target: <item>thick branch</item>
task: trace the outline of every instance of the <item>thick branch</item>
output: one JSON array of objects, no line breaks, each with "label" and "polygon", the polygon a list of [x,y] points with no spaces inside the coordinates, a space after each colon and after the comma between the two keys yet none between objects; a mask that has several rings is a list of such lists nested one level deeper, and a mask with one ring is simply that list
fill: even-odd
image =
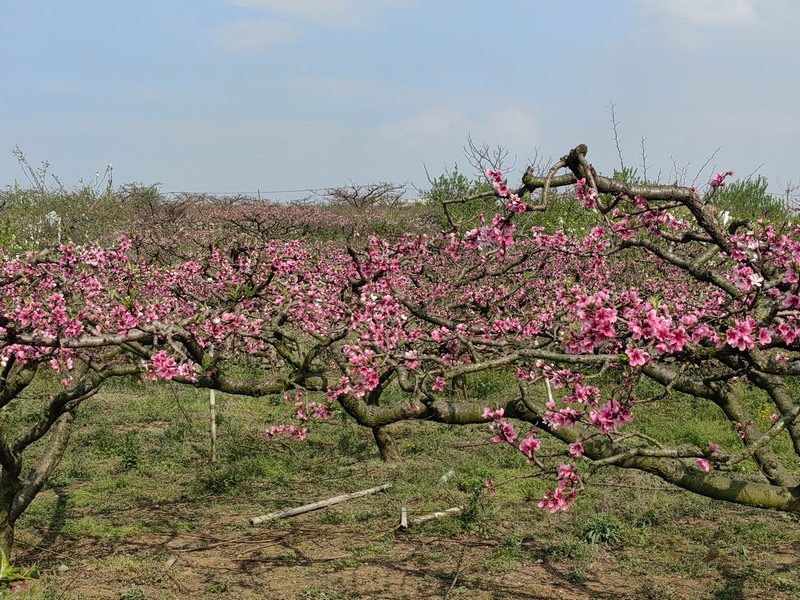
[{"label": "thick branch", "polygon": [[52,428],[49,440],[46,448],[33,471],[21,479],[21,487],[14,499],[11,513],[11,517],[14,521],[23,513],[58,465],[67,447],[73,427],[75,412],[64,413]]}]

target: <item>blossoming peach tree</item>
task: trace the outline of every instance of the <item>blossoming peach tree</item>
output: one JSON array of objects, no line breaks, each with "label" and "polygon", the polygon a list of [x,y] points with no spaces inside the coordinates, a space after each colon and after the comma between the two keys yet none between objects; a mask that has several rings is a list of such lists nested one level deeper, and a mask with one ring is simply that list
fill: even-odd
[{"label": "blossoming peach tree", "polygon": [[[116,248],[78,247],[71,244],[17,257],[0,251],[0,468],[0,549],[9,557],[16,522],[52,473],[65,453],[76,413],[82,402],[96,394],[108,379],[129,376],[166,380],[254,395],[276,393],[295,387],[296,380],[313,389],[313,360],[292,370],[282,363],[281,322],[293,311],[309,309],[291,300],[292,292],[305,278],[321,293],[327,293],[323,277],[311,277],[316,270],[311,257],[295,242],[260,243],[259,248],[234,257],[215,248],[201,256],[164,266],[152,266],[150,259],[140,260],[126,238]],[[227,356],[249,354],[261,361],[258,375],[245,380],[228,377],[221,363]],[[20,419],[13,418],[21,405],[35,403],[39,414]],[[309,338],[302,348],[309,357],[320,352],[324,346]],[[324,419],[329,415],[324,406],[307,406],[308,413]],[[44,451],[29,451],[41,439],[45,444]],[[32,454],[38,457],[30,466],[25,459]]]},{"label": "blossoming peach tree", "polygon": [[[793,379],[799,374],[800,230],[792,224],[735,221],[723,228],[713,205],[713,196],[731,173],[716,174],[704,198],[692,187],[631,184],[600,176],[586,160],[586,146],[579,146],[563,157],[543,178],[527,171],[519,188],[512,190],[497,168],[486,171],[502,209],[478,228],[461,232],[457,223],[437,241],[413,238],[392,244],[373,238],[367,251],[353,254],[358,292],[347,307],[351,327],[337,360],[343,375],[329,393],[361,424],[379,428],[407,418],[460,424],[490,422],[494,442],[516,448],[540,474],[554,477],[555,485],[540,502],[542,509],[567,510],[582,487],[582,471],[611,465],[650,472],[675,486],[716,499],[791,512],[800,511],[797,471],[800,448],[800,404]],[[736,433],[736,443],[724,447],[717,438],[678,446],[636,430],[636,412],[656,400],[667,402],[678,393],[711,405]],[[517,218],[529,211],[546,211],[553,188],[575,185],[579,201],[597,215],[597,226],[585,237],[516,229]],[[470,397],[469,382],[478,372],[513,369],[519,393],[490,405]],[[564,444],[563,459],[538,457],[543,435]],[[384,402],[384,391],[395,383],[406,395]],[[752,460],[759,470],[751,476],[739,467]],[[792,452],[775,451],[779,444],[790,445]]]},{"label": "blossoming peach tree", "polygon": [[[15,523],[63,456],[76,410],[110,378],[133,375],[255,396],[288,393],[300,423],[269,428],[263,435],[305,438],[308,421],[328,418],[334,403],[373,432],[384,459],[399,458],[390,425],[406,419],[455,424],[487,423],[492,440],[524,455],[533,471],[554,481],[539,505],[552,511],[567,510],[583,486],[587,471],[609,466],[643,470],[681,488],[716,499],[800,513],[797,473],[800,444],[799,403],[794,380],[800,373],[800,230],[792,224],[733,221],[723,227],[713,206],[714,191],[724,186],[729,172],[716,175],[703,196],[691,187],[631,184],[600,176],[586,160],[587,147],[578,145],[541,177],[528,170],[514,189],[496,167],[487,172],[499,210],[465,232],[443,205],[451,228],[437,235],[410,232],[398,237],[352,236],[347,240],[272,240],[247,227],[208,248],[199,244],[155,264],[152,249],[141,249],[126,239],[113,248],[71,246],[23,256],[0,255],[0,403],[7,408],[26,400],[24,392],[37,378],[50,384],[40,417],[28,427],[0,428],[0,548],[9,554]],[[727,422],[735,442],[711,438],[678,445],[637,430],[637,415],[655,401],[668,402],[680,393],[710,406]],[[545,211],[555,188],[571,188],[598,222],[585,236],[522,226],[526,213]],[[472,392],[477,376],[486,372],[511,374],[515,391],[506,397],[481,400]],[[46,449],[33,465],[22,464],[26,449],[46,437]],[[559,453],[541,451],[546,436],[562,447]],[[327,394],[327,401],[307,402],[308,391]],[[755,473],[740,469],[748,460],[759,468]]]}]

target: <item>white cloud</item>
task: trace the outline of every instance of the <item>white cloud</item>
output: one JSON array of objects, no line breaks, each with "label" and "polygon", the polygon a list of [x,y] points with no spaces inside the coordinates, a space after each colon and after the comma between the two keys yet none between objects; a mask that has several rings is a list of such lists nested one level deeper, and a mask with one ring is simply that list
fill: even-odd
[{"label": "white cloud", "polygon": [[283,22],[263,18],[265,19],[253,19],[229,23],[216,33],[216,40],[220,45],[229,50],[238,52],[252,50],[258,50],[270,45],[287,44],[296,41],[300,38],[300,33],[292,26]]},{"label": "white cloud", "polygon": [[522,108],[511,106],[489,114],[484,123],[480,124],[476,131],[479,139],[484,139],[493,144],[498,144],[511,147],[525,147],[529,148],[535,146],[541,138],[540,126],[534,117]]},{"label": "white cloud", "polygon": [[429,109],[407,119],[381,125],[379,129],[381,137],[390,142],[417,148],[423,148],[432,144],[463,144],[469,135],[477,143],[499,144],[505,147],[519,149],[535,147],[541,138],[541,129],[535,118],[521,107],[510,106],[493,112],[480,119],[471,119],[461,112],[453,109],[441,108]]},{"label": "white cloud", "polygon": [[363,28],[368,26],[374,13],[391,8],[400,8],[412,4],[414,0],[372,0],[368,2],[361,0],[228,0],[233,4],[240,7],[263,11],[268,11],[280,14],[304,19],[338,27],[353,28]]},{"label": "white cloud", "polygon": [[469,131],[469,121],[463,113],[450,109],[435,108],[426,110],[419,114],[403,120],[381,125],[379,129],[382,136],[388,141],[404,145],[413,146],[425,145],[431,142],[443,143],[452,141],[458,137],[464,139]]},{"label": "white cloud", "polygon": [[722,28],[732,26],[751,27],[759,22],[759,5],[763,5],[765,1],[753,0],[648,0],[647,5],[658,12],[681,24],[696,27]]}]

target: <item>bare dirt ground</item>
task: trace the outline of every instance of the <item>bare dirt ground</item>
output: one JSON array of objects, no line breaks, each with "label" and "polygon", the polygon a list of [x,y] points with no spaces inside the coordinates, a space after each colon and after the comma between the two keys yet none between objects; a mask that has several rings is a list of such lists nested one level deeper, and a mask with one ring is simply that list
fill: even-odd
[{"label": "bare dirt ground", "polygon": [[[412,531],[389,530],[364,533],[364,528],[320,523],[320,513],[297,517],[292,521],[244,529],[209,525],[209,532],[134,536],[119,542],[87,541],[65,549],[66,555],[28,545],[22,557],[54,572],[43,580],[59,590],[60,598],[132,599],[137,598],[268,598],[277,600],[312,599],[394,599],[441,598],[482,600],[508,598],[577,600],[595,598],[763,598],[763,591],[748,584],[748,577],[733,577],[729,595],[709,594],[710,589],[725,587],[726,573],[722,571],[695,579],[679,575],[649,575],[644,572],[625,573],[614,548],[602,549],[582,576],[576,576],[573,560],[553,557],[538,540],[522,540],[515,561],[495,565],[498,542],[464,534],[452,538]],[[760,556],[750,557],[754,570],[761,562],[766,571],[796,573],[800,570],[800,541],[764,547]],[[179,506],[153,508],[150,517],[187,517]],[[242,523],[249,515],[217,514],[222,522]],[[769,598],[788,600],[796,595],[775,590]],[[706,548],[708,561],[720,562],[719,552]],[[695,556],[688,542],[686,548],[673,547],[673,551]],[[65,564],[69,569],[59,572],[57,566]],[[130,514],[128,519],[142,518],[141,514]],[[649,553],[643,555],[646,570]]]},{"label": "bare dirt ground", "polygon": [[[18,524],[14,564],[38,564],[40,575],[28,591],[13,597],[43,600],[111,599],[142,600],[209,598],[299,600],[405,599],[620,599],[787,600],[800,597],[800,521],[795,516],[719,503],[677,490],[647,474],[611,469],[594,474],[571,511],[552,515],[535,507],[548,482],[528,478],[525,460],[488,443],[485,427],[441,428],[418,422],[393,429],[405,459],[391,465],[379,461],[370,432],[344,420],[315,430],[303,445],[262,442],[248,433],[255,423],[277,421],[276,409],[263,402],[223,398],[219,463],[210,466],[204,428],[207,422],[205,398],[188,395],[180,402],[158,387],[99,397],[84,415],[61,467]],[[395,484],[390,490],[285,520],[250,526],[250,517],[386,483]],[[397,530],[401,505],[413,516],[458,505],[473,506],[472,514],[442,519],[403,531]],[[498,483],[495,497],[485,495],[485,479]]]}]

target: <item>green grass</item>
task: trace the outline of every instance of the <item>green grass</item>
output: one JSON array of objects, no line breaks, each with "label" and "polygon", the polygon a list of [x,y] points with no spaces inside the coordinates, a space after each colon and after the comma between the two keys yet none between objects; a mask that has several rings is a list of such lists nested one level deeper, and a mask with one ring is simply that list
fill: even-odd
[{"label": "green grass", "polygon": [[[418,597],[444,595],[464,558],[453,598],[512,598],[515,591],[506,584],[542,586],[542,594],[568,590],[575,597],[590,597],[599,590],[623,598],[792,598],[800,588],[800,579],[788,558],[800,544],[798,521],[791,516],[713,502],[669,487],[649,475],[611,468],[594,474],[572,511],[550,515],[535,507],[548,482],[524,477],[529,467],[519,454],[488,443],[486,426],[446,427],[428,423],[401,423],[389,427],[406,458],[396,466],[381,463],[370,432],[338,417],[313,428],[306,443],[261,440],[249,431],[286,420],[288,407],[278,399],[241,399],[219,394],[219,461],[209,464],[207,393],[162,385],[121,384],[103,392],[83,406],[65,461],[19,523],[16,562],[39,564],[41,578],[19,598],[145,597],[292,598]],[[641,408],[640,423],[664,436],[715,434],[722,444],[730,434],[713,410],[698,409],[686,435],[669,423],[687,409],[681,397]],[[256,529],[246,525],[250,517],[391,481],[392,490]],[[462,515],[433,521],[404,533],[395,532],[401,505],[413,516],[458,505],[468,508]],[[32,401],[6,417],[11,426],[30,420],[37,407]],[[506,380],[485,381],[487,401],[504,393]],[[492,498],[485,493],[485,479],[505,483]],[[164,566],[170,556],[178,557],[173,566]],[[380,596],[382,590],[396,589],[394,595]]]}]

